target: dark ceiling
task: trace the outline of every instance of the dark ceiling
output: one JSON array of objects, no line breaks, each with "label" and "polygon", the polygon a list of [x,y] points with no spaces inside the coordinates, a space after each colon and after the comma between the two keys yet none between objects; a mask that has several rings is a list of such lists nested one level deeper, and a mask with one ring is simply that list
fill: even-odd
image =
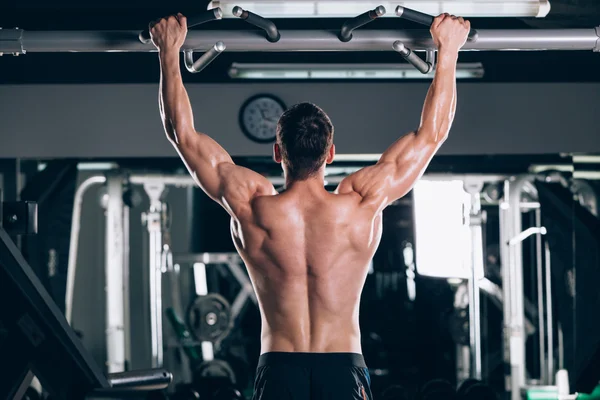
[{"label": "dark ceiling", "polygon": [[[148,21],[177,12],[188,14],[205,10],[207,2],[175,0],[164,2],[164,6],[148,6],[148,2],[129,0],[80,1],[30,0],[15,1],[3,0],[0,6],[0,27],[9,28],[17,27],[27,30],[134,30],[145,28]],[[4,55],[0,60],[0,83],[9,84],[44,83],[134,83],[157,82],[159,71],[155,53],[30,53],[17,57]],[[484,64],[485,78],[476,82],[600,82],[600,53],[574,51],[498,52],[462,52],[460,62],[480,62]],[[394,52],[352,53],[229,53],[225,52],[200,74],[185,74],[185,82],[232,82],[226,72],[232,62],[245,62],[400,63],[399,55]],[[591,28],[600,25],[600,0],[551,0],[552,12],[545,19],[488,18],[471,20],[473,27],[480,29],[552,29]],[[306,20],[275,20],[279,29],[338,29],[344,21],[339,19],[310,19]],[[369,25],[367,29],[423,29],[419,26],[394,18],[383,18]],[[253,29],[240,20],[224,20],[203,25],[200,29],[214,30],[233,29]]]}]

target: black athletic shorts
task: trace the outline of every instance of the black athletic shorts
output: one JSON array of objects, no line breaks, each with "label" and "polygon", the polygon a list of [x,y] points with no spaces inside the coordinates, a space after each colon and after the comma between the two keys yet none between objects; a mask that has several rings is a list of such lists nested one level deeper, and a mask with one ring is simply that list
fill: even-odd
[{"label": "black athletic shorts", "polygon": [[331,399],[350,400],[371,400],[370,379],[369,373],[362,355],[353,353],[302,353],[270,352],[260,356],[256,375],[253,400],[327,400]]}]

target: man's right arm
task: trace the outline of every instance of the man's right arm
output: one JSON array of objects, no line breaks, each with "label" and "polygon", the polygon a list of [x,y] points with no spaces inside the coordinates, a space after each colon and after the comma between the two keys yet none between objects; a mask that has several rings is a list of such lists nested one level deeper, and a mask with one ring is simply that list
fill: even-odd
[{"label": "man's right arm", "polygon": [[377,164],[363,169],[345,179],[338,188],[338,193],[356,192],[366,201],[373,202],[378,208],[382,208],[407,194],[424,172],[433,156],[447,137],[454,118],[456,107],[456,68],[459,48],[463,45],[470,27],[469,23],[447,16],[440,16],[433,22],[432,33],[438,47],[438,62],[434,78],[426,97],[418,130],[401,137],[383,153]]}]

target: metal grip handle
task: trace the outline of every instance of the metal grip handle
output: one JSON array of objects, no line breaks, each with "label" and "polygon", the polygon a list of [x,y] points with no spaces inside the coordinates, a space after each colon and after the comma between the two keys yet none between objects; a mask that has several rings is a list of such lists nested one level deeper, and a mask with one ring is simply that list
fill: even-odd
[{"label": "metal grip handle", "polygon": [[434,17],[430,15],[414,10],[406,8],[402,6],[397,6],[395,11],[397,16],[404,19],[421,24],[425,25],[429,27],[431,26],[434,20]]},{"label": "metal grip handle", "polygon": [[263,17],[246,10],[243,10],[240,6],[235,6],[232,11],[234,16],[238,17],[246,21],[251,24],[256,26],[264,30],[267,36],[267,40],[270,42],[275,42],[279,41],[280,37],[280,33],[275,24],[271,21]]},{"label": "metal grip handle", "polygon": [[393,49],[397,52],[408,62],[412,65],[419,71],[423,74],[430,73],[433,67],[432,64],[423,60],[417,55],[409,49],[400,41],[393,42]]},{"label": "metal grip handle", "polygon": [[[223,15],[222,9],[218,7],[202,13],[193,15],[187,19],[187,27],[190,28],[212,21],[222,19]],[[146,29],[139,34],[139,40],[145,44],[149,43],[151,39],[149,29]]]},{"label": "metal grip handle", "polygon": [[[433,16],[414,10],[406,8],[402,6],[397,6],[395,11],[397,16],[404,19],[431,27],[435,18]],[[475,41],[477,38],[477,32],[475,29],[471,29],[468,36],[468,41]]]},{"label": "metal grip handle", "polygon": [[132,391],[161,390],[166,388],[171,382],[173,378],[172,374],[168,371],[164,369],[153,369],[151,370],[145,370],[131,371],[119,373],[109,374],[107,378],[113,389]]},{"label": "metal grip handle", "polygon": [[339,36],[340,41],[345,42],[349,42],[352,38],[352,32],[356,29],[382,16],[387,12],[384,6],[379,6],[372,10],[366,12],[345,22],[342,27]]},{"label": "metal grip handle", "polygon": [[209,65],[213,61],[224,51],[226,47],[224,43],[219,41],[210,49],[201,56],[198,60],[194,61],[193,58],[193,50],[185,50],[184,55],[185,65],[187,70],[192,73],[197,73],[201,71]]}]

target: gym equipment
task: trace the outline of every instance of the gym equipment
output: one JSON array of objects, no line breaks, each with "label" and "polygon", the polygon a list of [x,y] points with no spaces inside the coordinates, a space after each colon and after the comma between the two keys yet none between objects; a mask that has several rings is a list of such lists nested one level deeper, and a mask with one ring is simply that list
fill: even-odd
[{"label": "gym equipment", "polygon": [[37,203],[28,201],[20,201],[16,202],[0,202],[0,225],[11,235],[30,235],[37,234],[38,226],[38,220],[37,215],[38,207]]},{"label": "gym equipment", "polygon": [[197,367],[194,371],[194,382],[201,382],[208,379],[215,380],[221,380],[236,384],[236,378],[233,370],[226,361],[217,359],[204,362]]},{"label": "gym equipment", "polygon": [[352,32],[356,29],[386,14],[386,10],[384,6],[380,6],[375,8],[345,22],[342,27],[338,37],[343,42],[349,42],[352,38]]},{"label": "gym equipment", "polygon": [[[234,371],[226,361],[217,359],[213,359],[205,362],[196,367],[193,373],[193,386],[200,395],[200,398],[205,398],[214,399],[217,393],[221,393],[221,396],[225,396],[227,393],[232,394],[238,393],[236,386],[236,377]],[[231,397],[232,400],[240,397]],[[227,397],[219,397],[224,399]]]},{"label": "gym equipment", "polygon": [[[435,18],[433,16],[398,5],[395,12],[398,17],[417,23],[431,27]],[[475,29],[471,29],[469,34],[468,41],[476,41],[478,33]]]},{"label": "gym equipment", "polygon": [[[189,72],[195,73],[199,72],[205,68],[220,55],[220,54],[226,48],[223,42],[219,41],[196,61],[193,60],[193,50],[184,51],[185,56],[184,60],[186,68]],[[190,28],[212,21],[222,19],[223,14],[221,9],[217,7],[202,13],[190,16],[187,20],[187,27]],[[150,34],[148,28],[139,34],[139,38],[140,42],[147,44],[151,42]]]},{"label": "gym equipment", "polygon": [[[434,44],[428,30],[365,30],[357,31],[348,42],[340,41],[340,32],[328,30],[277,30],[273,23],[248,11],[238,9],[237,13],[239,17],[254,25],[259,26],[262,31],[190,31],[181,51],[205,51],[213,47],[216,39],[227,45],[228,51],[239,52],[262,51],[282,52],[295,51],[390,51],[393,42],[399,41],[412,50],[434,50]],[[143,43],[139,40],[146,41],[148,36],[140,35],[139,31],[26,31],[17,28],[9,29],[0,29],[0,53],[22,54],[32,52],[155,52],[154,46],[147,42]],[[600,27],[587,29],[523,30],[478,30],[464,46],[462,50],[587,50],[600,51]],[[404,8],[401,17],[407,19],[418,19],[421,24],[430,21]],[[205,13],[203,22],[216,19],[216,11],[212,11],[212,17],[208,18]],[[356,22],[365,22],[365,18],[359,16],[351,26],[357,27]],[[189,16],[187,20],[194,24],[194,16]],[[342,34],[342,39],[348,39],[347,34]]]},{"label": "gym equipment", "polygon": [[34,375],[38,378],[45,390],[54,398],[82,399],[89,394],[99,394],[107,398],[113,398],[118,395],[115,391],[138,392],[167,388],[172,379],[172,375],[164,369],[148,371],[135,371],[104,377],[100,368],[85,349],[44,287],[4,229],[0,228],[0,303],[4,305],[0,310],[0,323],[3,339],[0,343],[1,358],[3,376],[0,382],[0,398],[21,398],[25,393]]},{"label": "gym equipment", "polygon": [[184,352],[193,363],[196,363],[200,358],[195,346],[194,343],[190,343],[191,335],[184,323],[178,317],[172,307],[166,310],[166,315],[168,320],[173,328],[175,332],[177,337],[181,344]]},{"label": "gym equipment", "polygon": [[[548,259],[551,255],[551,263],[548,267],[546,278],[553,289],[549,304],[555,304],[556,315],[552,318],[561,324],[563,340],[559,342],[558,358],[563,357],[563,367],[569,371],[569,385],[575,392],[591,392],[600,379],[600,321],[593,317],[600,306],[597,283],[600,279],[600,220],[594,217],[590,211],[573,199],[571,188],[565,187],[560,183],[547,182],[539,180],[534,183],[539,197],[542,224],[547,227]],[[551,333],[547,338],[548,344],[553,343]],[[573,281],[567,279],[571,274]]]},{"label": "gym equipment", "polygon": [[233,8],[233,15],[247,22],[264,30],[266,34],[266,38],[269,42],[273,43],[278,42],[281,36],[277,28],[273,22],[249,11],[245,10],[238,6]]},{"label": "gym equipment", "polygon": [[[393,42],[393,49],[399,53],[403,58],[423,74],[427,74],[433,70],[435,62],[435,55],[429,50],[425,62],[402,43],[400,40]],[[430,28],[434,21],[434,17],[417,11],[400,6],[397,6],[396,11],[396,15],[401,18],[425,25]],[[471,29],[468,39],[468,41],[474,42],[477,38],[477,31]]]},{"label": "gym equipment", "polygon": [[[187,27],[190,28],[197,26],[210,21],[222,19],[223,15],[221,8],[217,7],[206,12],[194,15],[188,18],[187,19]],[[150,43],[151,39],[149,28],[139,33],[139,41],[145,44]]]},{"label": "gym equipment", "polygon": [[224,297],[214,293],[210,293],[203,296],[198,296],[190,305],[187,312],[187,324],[198,341],[203,341],[218,342],[226,337],[229,333],[232,327],[233,323],[231,316],[230,305]]},{"label": "gym equipment", "polygon": [[66,281],[67,283],[70,239],[70,233],[72,222],[73,203],[77,180],[77,160],[52,160],[47,163],[45,168],[31,177],[21,192],[21,200],[29,201],[37,203],[37,215],[36,219],[37,231],[36,236],[27,236],[22,241],[22,251],[29,264],[34,270],[62,312],[65,312]]}]

